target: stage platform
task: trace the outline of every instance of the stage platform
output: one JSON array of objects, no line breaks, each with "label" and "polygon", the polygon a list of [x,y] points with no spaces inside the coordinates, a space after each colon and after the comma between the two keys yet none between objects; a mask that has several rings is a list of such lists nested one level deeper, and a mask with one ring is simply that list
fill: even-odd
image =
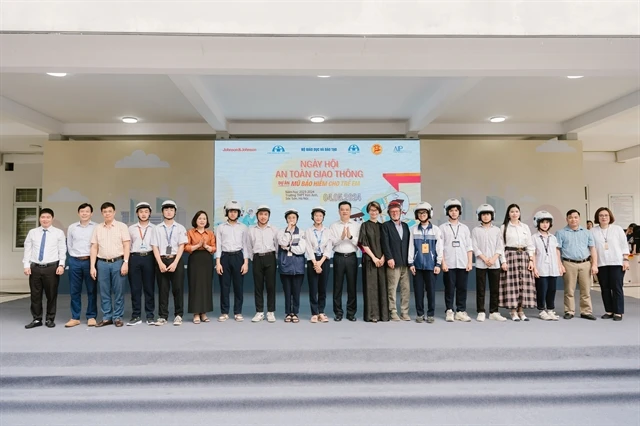
[{"label": "stage platform", "polygon": [[[469,425],[640,425],[640,308],[638,299],[627,298],[624,321],[571,319],[554,322],[540,321],[531,310],[529,322],[475,322],[475,294],[469,293],[469,312],[474,319],[471,323],[446,323],[443,318],[443,294],[439,291],[436,324],[408,322],[363,323],[360,305],[357,322],[309,324],[308,302],[304,293],[300,324],[283,323],[283,297],[278,298],[278,322],[251,324],[253,294],[245,295],[245,322],[193,324],[188,314],[183,325],[88,328],[86,324],[70,329],[63,328],[68,316],[69,296],[59,296],[57,327],[26,330],[22,326],[30,321],[28,298],[0,304],[0,350],[1,360],[0,425],[155,425],[160,424],[223,425],[384,425],[392,424]],[[595,314],[603,314],[599,293],[592,292]],[[561,292],[556,304],[562,312]],[[126,320],[131,311],[127,300]]]}]

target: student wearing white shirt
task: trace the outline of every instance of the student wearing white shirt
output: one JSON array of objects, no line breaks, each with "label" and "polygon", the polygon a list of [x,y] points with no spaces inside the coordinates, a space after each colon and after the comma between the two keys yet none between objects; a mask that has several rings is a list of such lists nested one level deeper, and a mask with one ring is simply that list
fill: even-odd
[{"label": "student wearing white shirt", "polygon": [[278,242],[279,246],[278,255],[278,265],[285,295],[285,312],[286,316],[284,321],[288,323],[299,323],[299,316],[298,318],[301,286],[304,280],[305,258],[306,247],[304,235],[297,226],[299,215],[297,209],[288,209],[284,216],[287,222],[287,227],[278,232]]},{"label": "student wearing white shirt", "polygon": [[555,236],[549,232],[553,224],[553,216],[548,211],[539,211],[534,216],[534,223],[538,231],[532,235],[532,239],[535,249],[535,259],[534,274],[536,286],[537,300],[537,307],[539,311],[539,318],[543,320],[550,320],[557,321],[559,318],[555,312],[555,307],[556,285],[557,277],[561,276],[561,258],[558,249],[558,242]]},{"label": "student wearing white shirt", "polygon": [[489,309],[490,313],[489,318],[492,320],[507,321],[499,312],[499,285],[501,260],[504,256],[504,245],[499,228],[493,225],[493,221],[495,217],[495,209],[490,204],[482,204],[477,208],[476,212],[480,225],[472,229],[471,236],[473,248],[476,259],[476,291],[477,321],[483,322],[486,316],[485,309],[485,301],[486,281],[488,276],[489,280],[490,300]]},{"label": "student wearing white shirt", "polygon": [[516,204],[510,204],[507,209],[501,230],[505,247],[505,257],[503,261],[500,283],[499,306],[510,309],[511,319],[515,321],[530,321],[524,313],[523,308],[535,308],[537,304],[535,283],[533,273],[535,263],[534,248],[529,227],[520,221],[520,207]]},{"label": "student wearing white shirt", "polygon": [[152,210],[150,204],[146,202],[139,202],[135,208],[139,222],[128,228],[131,239],[131,252],[129,272],[128,277],[131,291],[132,313],[128,326],[134,326],[141,323],[141,307],[142,295],[144,292],[146,321],[147,325],[154,325],[156,272],[156,267],[153,250],[156,235],[155,226],[149,222]]},{"label": "student wearing white shirt", "polygon": [[307,267],[307,278],[309,285],[309,297],[312,316],[310,321],[313,323],[321,322],[326,324],[329,320],[325,313],[326,299],[326,290],[330,269],[331,247],[331,243],[329,235],[329,229],[325,228],[323,223],[326,212],[322,206],[312,208],[311,217],[314,225],[305,231]]},{"label": "student wearing white shirt", "polygon": [[64,271],[67,247],[63,231],[52,226],[54,211],[48,208],[40,210],[39,218],[40,226],[30,230],[24,242],[24,251],[23,260],[24,274],[28,276],[31,296],[31,303],[30,308],[33,319],[25,328],[30,329],[41,326],[43,313],[42,300],[43,289],[47,300],[46,315],[46,327],[51,328],[55,327],[55,321],[59,280]]},{"label": "student wearing white shirt", "polygon": [[[448,199],[444,205],[444,211],[449,220],[440,226],[443,236],[443,251],[442,270],[444,274],[446,314],[445,319],[448,323],[456,320],[469,323],[471,320],[466,311],[467,296],[468,274],[472,267],[472,256],[473,250],[470,231],[467,226],[459,222],[459,217],[462,211],[462,203],[456,199]],[[454,317],[453,306],[454,294],[456,303],[456,311]]]},{"label": "student wearing white shirt", "polygon": [[594,220],[597,225],[589,231],[593,234],[598,263],[598,281],[600,285],[605,312],[602,318],[607,319],[613,318],[614,321],[621,321],[624,313],[624,302],[623,281],[625,271],[629,270],[629,248],[624,230],[619,226],[614,224],[615,218],[611,210],[605,207],[601,207],[595,212]]}]

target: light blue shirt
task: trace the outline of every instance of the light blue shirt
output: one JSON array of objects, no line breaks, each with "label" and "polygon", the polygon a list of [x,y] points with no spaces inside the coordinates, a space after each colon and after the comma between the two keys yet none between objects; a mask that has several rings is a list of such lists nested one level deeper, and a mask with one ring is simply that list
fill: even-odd
[{"label": "light blue shirt", "polygon": [[68,227],[67,238],[67,247],[70,256],[75,257],[81,257],[90,256],[91,239],[96,223],[90,221],[86,226],[82,226],[79,222],[75,222]]},{"label": "light blue shirt", "polygon": [[572,230],[569,226],[565,226],[565,227],[557,231],[555,235],[558,241],[558,247],[561,252],[561,257],[572,260],[582,260],[587,259],[590,255],[590,248],[595,245],[592,233],[584,228],[580,227],[576,230]]}]

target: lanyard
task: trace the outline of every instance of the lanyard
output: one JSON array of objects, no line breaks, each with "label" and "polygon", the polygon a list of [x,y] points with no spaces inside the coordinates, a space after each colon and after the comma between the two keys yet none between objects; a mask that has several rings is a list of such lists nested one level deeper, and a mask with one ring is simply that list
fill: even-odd
[{"label": "lanyard", "polygon": [[319,237],[316,229],[313,230],[313,231],[317,241],[317,248],[316,252],[321,252],[321,245],[324,229],[320,232],[320,236]]},{"label": "lanyard", "polygon": [[605,243],[609,242],[608,241],[608,237],[609,227],[607,227],[607,233],[605,234],[602,230],[602,228],[600,228],[600,232],[602,237],[603,237]]},{"label": "lanyard", "polygon": [[[144,235],[143,232],[142,234],[141,228],[142,227],[138,226],[139,233],[142,241],[143,243],[145,238],[146,237],[149,226],[145,227]],[[165,229],[166,231],[166,228]]]},{"label": "lanyard", "polygon": [[420,229],[422,233],[423,241],[423,242],[427,240],[426,236],[427,236],[429,231],[432,226],[430,223],[426,228],[422,227],[422,225],[420,225]]},{"label": "lanyard", "polygon": [[171,240],[175,224],[172,224],[171,229],[171,233],[169,233],[168,234],[166,225],[164,225],[165,232],[167,239],[167,245],[170,246],[171,244]]},{"label": "lanyard", "polygon": [[541,234],[540,237],[542,241],[543,245],[543,246],[545,250],[546,255],[550,254],[549,253],[548,251],[550,242],[550,236],[547,236],[547,240],[545,245],[545,241],[544,238]]},{"label": "lanyard", "polygon": [[460,224],[458,224],[455,232],[454,233],[453,228],[451,224],[449,224],[450,227],[455,241],[456,239],[457,241],[460,227]]}]

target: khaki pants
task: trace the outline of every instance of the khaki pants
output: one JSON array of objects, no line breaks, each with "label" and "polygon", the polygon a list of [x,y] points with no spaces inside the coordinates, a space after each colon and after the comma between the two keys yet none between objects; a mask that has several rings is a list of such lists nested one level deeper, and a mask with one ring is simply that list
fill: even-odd
[{"label": "khaki pants", "polygon": [[574,295],[576,287],[576,279],[578,283],[580,294],[580,314],[592,314],[592,306],[590,292],[592,280],[591,273],[591,263],[587,261],[583,263],[574,263],[562,260],[562,262],[567,272],[563,275],[564,287],[564,313],[575,314],[575,304]]},{"label": "khaki pants", "polygon": [[401,304],[401,315],[405,316],[409,315],[410,283],[409,270],[407,266],[400,267],[396,266],[395,269],[387,268],[386,276],[387,280],[389,309],[390,313],[397,313],[396,296],[398,285],[400,286]]}]

